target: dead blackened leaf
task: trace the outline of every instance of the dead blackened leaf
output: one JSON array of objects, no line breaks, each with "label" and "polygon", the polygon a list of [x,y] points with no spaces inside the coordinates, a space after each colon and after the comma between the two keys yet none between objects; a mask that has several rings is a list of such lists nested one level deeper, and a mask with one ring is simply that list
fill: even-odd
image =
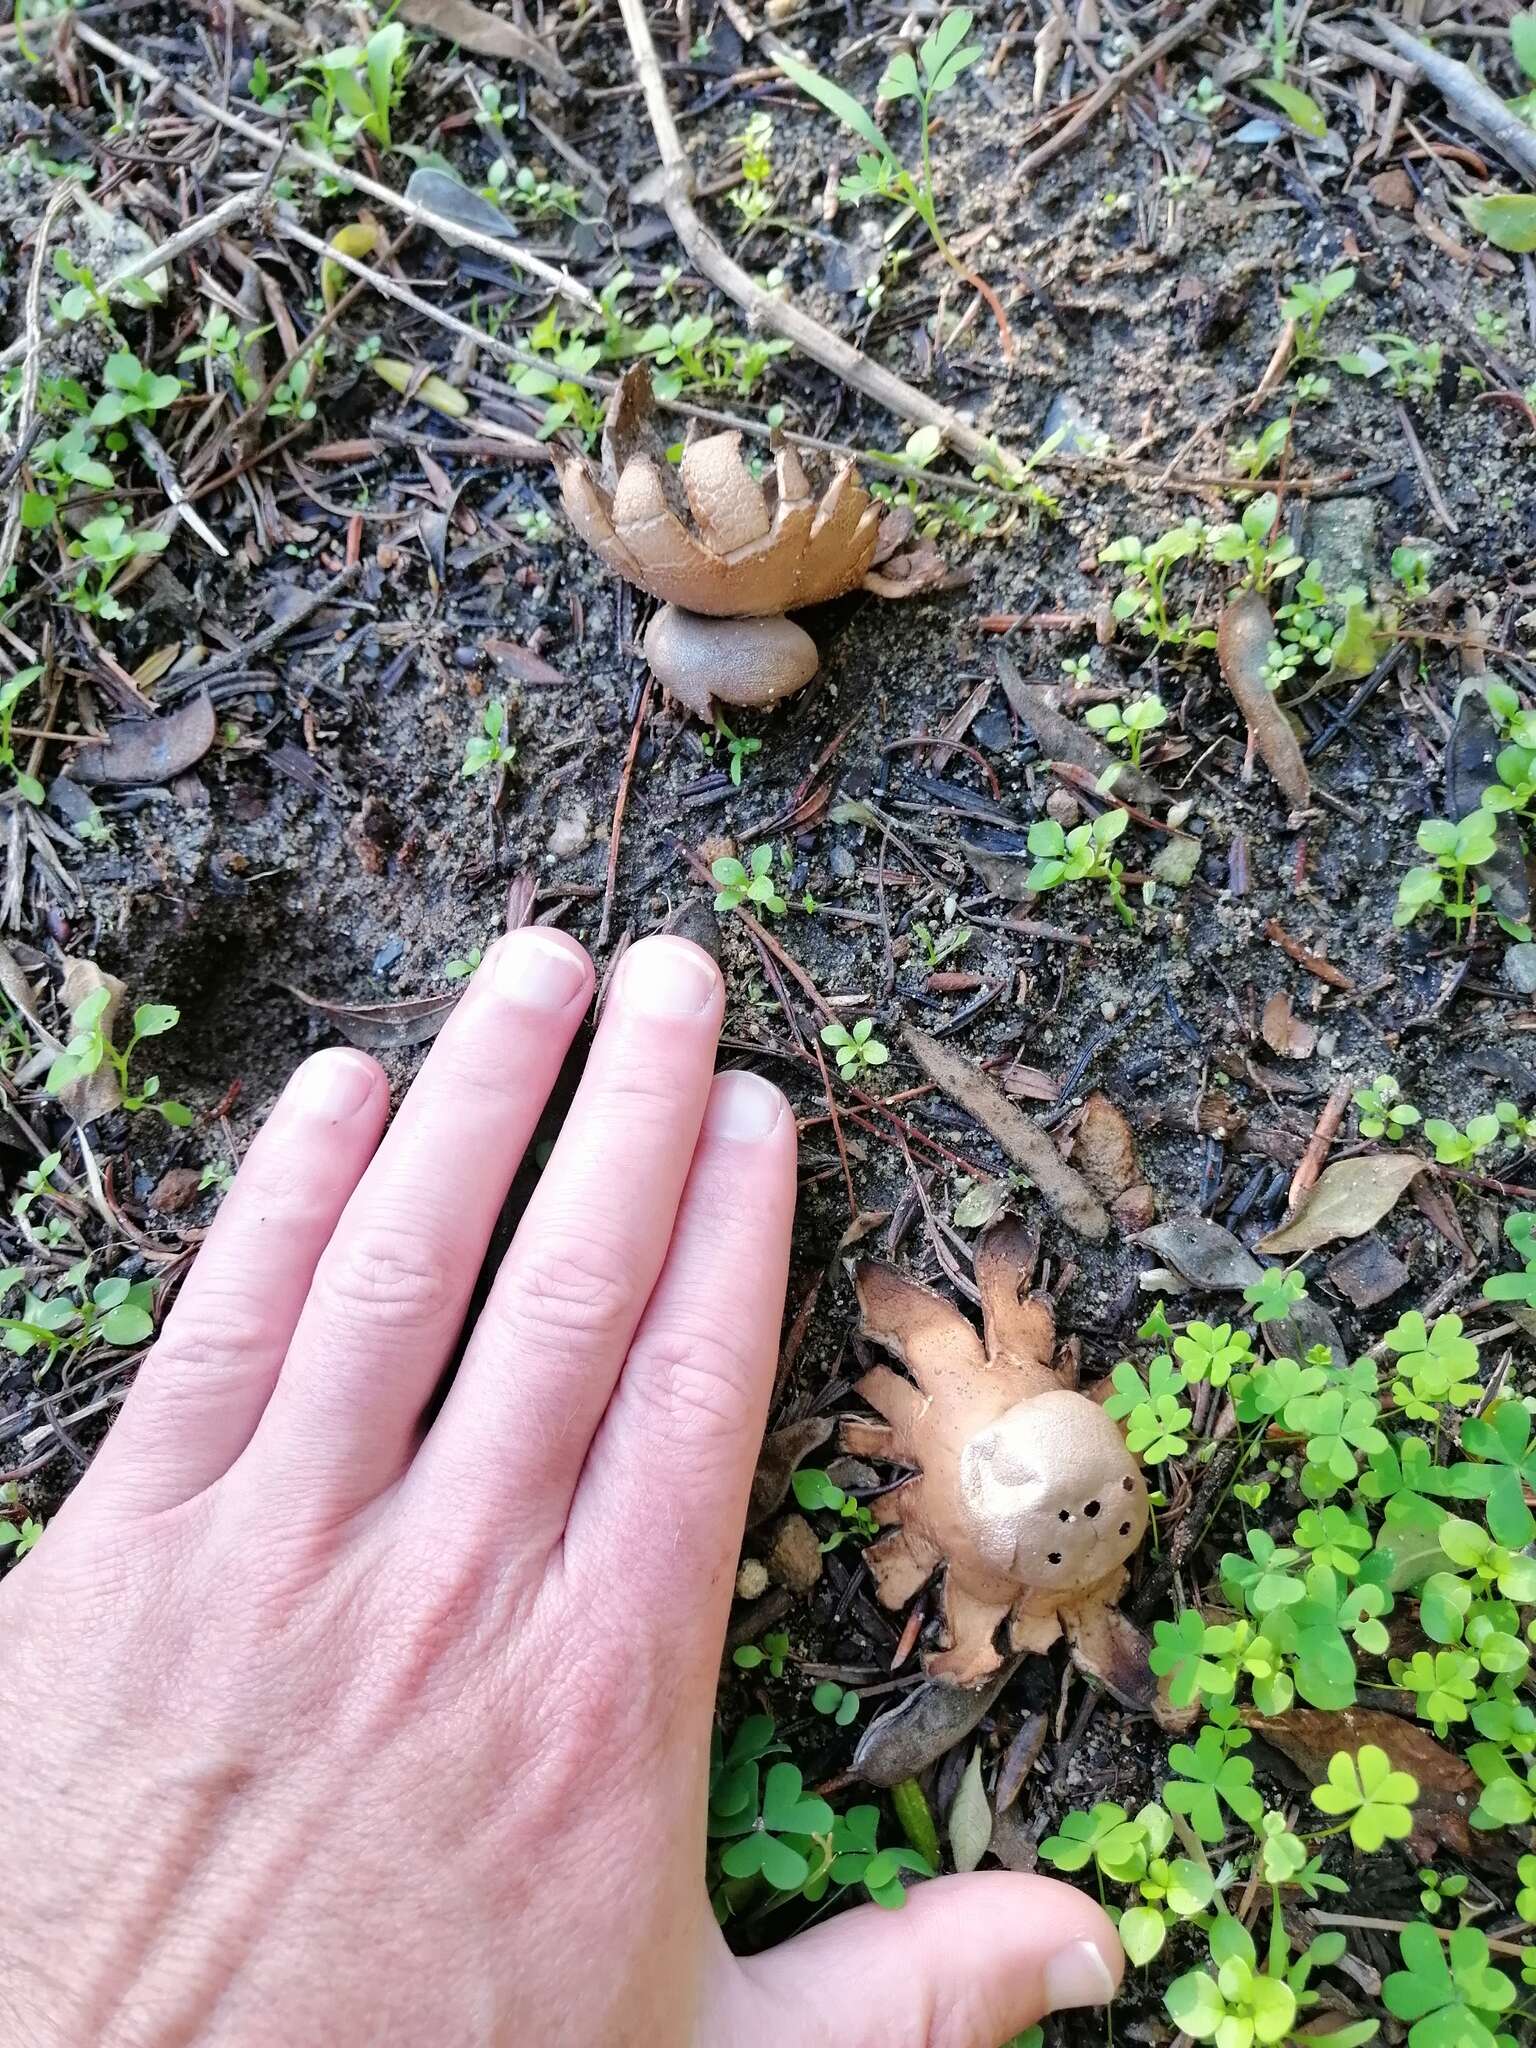
[{"label": "dead blackened leaf", "polygon": [[1324,1170],[1305,1206],[1297,1216],[1257,1243],[1258,1251],[1291,1257],[1308,1252],[1337,1239],[1365,1236],[1390,1211],[1428,1162],[1412,1155],[1374,1154],[1338,1162]]},{"label": "dead blackened leaf", "polygon": [[438,1034],[459,998],[460,991],[384,1002],[351,1005],[321,998],[284,983],[279,986],[335,1028],[354,1046],[372,1050],[408,1048],[428,1042]]},{"label": "dead blackened leaf", "polygon": [[561,683],[564,679],[561,674],[540,656],[516,643],[500,638],[488,638],[483,644],[484,650],[499,666],[523,682],[547,686]]},{"label": "dead blackened leaf", "polygon": [[1479,1797],[1479,1782],[1470,1767],[1416,1723],[1370,1708],[1354,1707],[1333,1711],[1296,1709],[1276,1717],[1263,1717],[1251,1709],[1242,1710],[1244,1722],[1294,1763],[1312,1785],[1325,1781],[1332,1754],[1370,1744],[1385,1752],[1394,1768],[1408,1772],[1419,1784],[1419,1797],[1413,1809],[1414,1825],[1407,1839],[1420,1860],[1429,1860],[1441,1846],[1466,1857],[1473,1847],[1466,1816]]},{"label": "dead blackened leaf", "polygon": [[750,1528],[777,1510],[788,1495],[794,1471],[807,1456],[828,1442],[835,1425],[831,1417],[810,1417],[770,1433],[762,1446],[752,1484],[747,1524]]},{"label": "dead blackened leaf", "polygon": [[432,30],[463,49],[485,57],[505,60],[526,66],[562,95],[576,91],[577,81],[550,48],[526,30],[467,0],[400,0],[399,17],[414,26]]},{"label": "dead blackened leaf", "polygon": [[1087,1097],[1072,1128],[1067,1156],[1124,1230],[1146,1229],[1156,1214],[1155,1195],[1144,1179],[1131,1126],[1119,1108],[1102,1092],[1096,1091]]},{"label": "dead blackened leaf", "polygon": [[1409,1270],[1374,1233],[1362,1237],[1330,1262],[1326,1270],[1330,1282],[1357,1310],[1374,1307],[1400,1289],[1409,1277]]},{"label": "dead blackened leaf", "polygon": [[905,1042],[930,1080],[988,1130],[1006,1154],[1032,1178],[1044,1200],[1078,1233],[1093,1242],[1104,1242],[1110,1231],[1110,1216],[1081,1175],[1062,1161],[1048,1133],[1024,1114],[985,1073],[947,1045],[910,1026],[904,1033]]},{"label": "dead blackened leaf", "polygon": [[217,731],[216,715],[205,691],[193,697],[173,711],[145,719],[124,720],[112,726],[104,743],[81,747],[70,766],[73,778],[81,783],[132,786],[167,783],[199,761],[212,745]]},{"label": "dead blackened leaf", "polygon": [[1265,1003],[1261,1021],[1261,1033],[1267,1045],[1280,1056],[1293,1059],[1309,1058],[1316,1048],[1316,1033],[1310,1025],[1295,1015],[1289,993],[1277,990]]},{"label": "dead blackened leaf", "polygon": [[1298,741],[1264,674],[1268,650],[1275,637],[1273,622],[1263,597],[1250,588],[1232,599],[1224,610],[1219,624],[1218,657],[1222,676],[1240,709],[1255,744],[1270,773],[1293,809],[1305,809],[1310,800],[1310,779]]},{"label": "dead blackened leaf", "polygon": [[962,1687],[935,1680],[922,1683],[898,1705],[871,1721],[858,1745],[850,1767],[851,1775],[875,1786],[888,1788],[920,1773],[966,1738],[985,1716],[1022,1660],[1013,1656],[988,1681],[976,1687]]},{"label": "dead blackened leaf", "polygon": [[1260,1264],[1229,1230],[1199,1215],[1174,1218],[1140,1233],[1135,1241],[1154,1253],[1191,1284],[1210,1291],[1235,1291],[1256,1283],[1263,1272]]}]

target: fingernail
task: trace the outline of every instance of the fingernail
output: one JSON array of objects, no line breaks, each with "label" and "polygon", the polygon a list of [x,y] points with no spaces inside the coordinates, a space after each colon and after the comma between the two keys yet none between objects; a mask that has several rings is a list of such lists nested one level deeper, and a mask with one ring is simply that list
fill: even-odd
[{"label": "fingernail", "polygon": [[499,944],[493,966],[493,986],[503,998],[526,1008],[553,1014],[566,1008],[587,986],[587,969],[582,957],[557,939],[537,929],[529,928],[511,934]]},{"label": "fingernail", "polygon": [[351,1051],[338,1048],[322,1051],[310,1057],[297,1071],[290,1086],[291,1102],[305,1113],[335,1121],[348,1117],[362,1107],[374,1090],[378,1071],[371,1061]]},{"label": "fingernail", "polygon": [[621,975],[623,998],[640,1011],[655,1016],[697,1015],[713,1001],[719,976],[708,956],[690,942],[662,935],[642,941],[633,948],[624,963]]},{"label": "fingernail", "polygon": [[766,1138],[776,1127],[784,1107],[784,1098],[773,1084],[755,1074],[745,1071],[730,1071],[717,1076],[713,1084],[706,1117],[706,1130],[711,1136],[739,1142],[755,1142]]},{"label": "fingernail", "polygon": [[1043,1975],[1043,1990],[1047,2007],[1051,2010],[1108,2005],[1113,2000],[1117,1987],[1117,1980],[1100,1950],[1091,1940],[1081,1939],[1053,1955],[1047,1963]]}]

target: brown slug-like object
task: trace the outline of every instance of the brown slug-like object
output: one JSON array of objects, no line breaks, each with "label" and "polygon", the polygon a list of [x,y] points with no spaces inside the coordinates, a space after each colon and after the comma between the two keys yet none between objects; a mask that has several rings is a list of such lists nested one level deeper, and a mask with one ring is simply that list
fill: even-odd
[{"label": "brown slug-like object", "polygon": [[663,688],[703,719],[713,718],[713,701],[749,708],[765,708],[809,682],[819,662],[815,643],[784,614],[843,595],[860,584],[876,559],[882,520],[850,463],[840,466],[819,498],[793,449],[777,446],[772,473],[757,481],[744,462],[738,431],[688,441],[677,467],[669,462],[655,423],[649,371],[643,364],[626,372],[610,403],[603,433],[601,474],[583,455],[556,458],[563,502],[574,529],[611,567],[664,602],[645,633],[645,654]]},{"label": "brown slug-like object", "polygon": [[900,1360],[908,1376],[877,1365],[855,1389],[885,1421],[844,1420],[840,1439],[847,1452],[914,1468],[911,1476],[870,1504],[887,1531],[864,1551],[882,1604],[900,1608],[943,1567],[942,1613],[948,1644],[925,1659],[927,1673],[965,1686],[981,1683],[1004,1661],[996,1639],[1005,1623],[1008,1651],[1043,1651],[1065,1633],[1074,1661],[1126,1704],[1143,1709],[1160,1707],[1145,1640],[1117,1608],[1129,1560],[1145,1533],[1150,1508],[1141,1469],[1097,1399],[1079,1392],[1053,1366],[1054,1316],[1044,1296],[1023,1293],[1034,1268],[1036,1243],[1020,1224],[1007,1220],[988,1231],[975,1252],[975,1273],[982,1300],[985,1341],[952,1303],[884,1265],[862,1261],[854,1272],[864,1335]]}]

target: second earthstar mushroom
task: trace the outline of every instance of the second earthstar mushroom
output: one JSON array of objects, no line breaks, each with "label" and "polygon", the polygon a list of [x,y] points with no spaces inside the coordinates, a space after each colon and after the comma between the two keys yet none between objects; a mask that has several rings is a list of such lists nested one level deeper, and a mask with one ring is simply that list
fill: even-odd
[{"label": "second earthstar mushroom", "polygon": [[[662,601],[644,636],[645,657],[665,690],[704,720],[713,720],[715,703],[762,709],[804,687],[820,661],[814,640],[785,613],[843,595],[863,583],[891,536],[850,462],[842,463],[819,496],[793,448],[777,446],[772,468],[759,481],[748,468],[736,430],[691,440],[674,467],[656,426],[649,372],[643,364],[626,372],[611,400],[602,437],[602,470],[579,454],[556,458],[563,503],[575,531],[619,574]],[[875,578],[872,586],[885,596],[930,586],[943,566],[932,556],[909,579]]]}]

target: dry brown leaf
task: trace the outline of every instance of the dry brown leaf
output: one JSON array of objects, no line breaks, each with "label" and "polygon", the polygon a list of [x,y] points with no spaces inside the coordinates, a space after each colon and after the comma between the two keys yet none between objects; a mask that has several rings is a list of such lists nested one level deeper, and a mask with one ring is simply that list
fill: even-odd
[{"label": "dry brown leaf", "polygon": [[1295,733],[1272,693],[1264,672],[1268,650],[1275,637],[1273,622],[1263,597],[1250,588],[1233,598],[1222,612],[1218,634],[1218,658],[1222,676],[1240,709],[1257,749],[1278,787],[1295,810],[1305,809],[1310,802],[1310,777]]},{"label": "dry brown leaf", "polygon": [[1115,1219],[1126,1231],[1142,1230],[1152,1223],[1156,1212],[1155,1196],[1144,1178],[1130,1124],[1117,1106],[1102,1092],[1096,1091],[1087,1097],[1073,1127],[1067,1155],[1093,1190],[1110,1208]]},{"label": "dry brown leaf", "polygon": [[348,1004],[319,997],[287,984],[279,984],[293,997],[325,1019],[354,1046],[372,1050],[409,1048],[426,1042],[436,1037],[457,1003],[461,991],[375,1003]]},{"label": "dry brown leaf", "polygon": [[86,785],[138,786],[168,782],[198,762],[213,744],[217,728],[216,713],[206,692],[199,692],[175,710],[143,719],[122,720],[111,727],[104,743],[84,746],[76,753],[70,769],[72,778]]},{"label": "dry brown leaf", "polygon": [[1109,1236],[1111,1218],[1081,1175],[1062,1161],[1048,1133],[1022,1112],[984,1072],[946,1044],[911,1026],[904,1033],[905,1042],[930,1080],[988,1130],[1008,1156],[1033,1179],[1043,1199],[1080,1235],[1100,1244]]},{"label": "dry brown leaf", "polygon": [[1479,1782],[1470,1767],[1416,1723],[1367,1707],[1327,1711],[1299,1708],[1269,1719],[1250,1708],[1242,1710],[1242,1721],[1296,1765],[1313,1785],[1326,1781],[1329,1760],[1337,1750],[1355,1750],[1368,1743],[1386,1752],[1394,1768],[1408,1772],[1420,1786],[1409,1844],[1422,1861],[1429,1861],[1441,1846],[1465,1857],[1473,1847],[1466,1818],[1479,1795]]},{"label": "dry brown leaf", "polygon": [[1280,1056],[1293,1059],[1309,1058],[1316,1048],[1316,1033],[1310,1025],[1295,1015],[1290,995],[1284,991],[1277,991],[1266,1000],[1261,1021],[1261,1033],[1267,1045]]},{"label": "dry brown leaf", "polygon": [[[70,1016],[72,1037],[75,1017],[87,999],[106,988],[109,1001],[98,1022],[101,1033],[109,1043],[113,1041],[115,1023],[125,995],[124,984],[114,976],[105,973],[89,958],[64,956],[65,973],[59,992],[60,1003]],[[96,1070],[68,1084],[60,1091],[59,1102],[71,1117],[81,1126],[120,1107],[121,1093],[116,1071],[105,1061]]]},{"label": "dry brown leaf", "polygon": [[545,43],[512,22],[499,17],[468,0],[400,0],[399,17],[412,25],[432,30],[472,53],[522,64],[564,95],[577,90],[577,81]]},{"label": "dry brown leaf", "polygon": [[1294,1218],[1256,1243],[1257,1251],[1294,1257],[1338,1239],[1362,1237],[1387,1215],[1428,1162],[1414,1155],[1381,1153],[1343,1160],[1324,1170],[1304,1208]]}]

